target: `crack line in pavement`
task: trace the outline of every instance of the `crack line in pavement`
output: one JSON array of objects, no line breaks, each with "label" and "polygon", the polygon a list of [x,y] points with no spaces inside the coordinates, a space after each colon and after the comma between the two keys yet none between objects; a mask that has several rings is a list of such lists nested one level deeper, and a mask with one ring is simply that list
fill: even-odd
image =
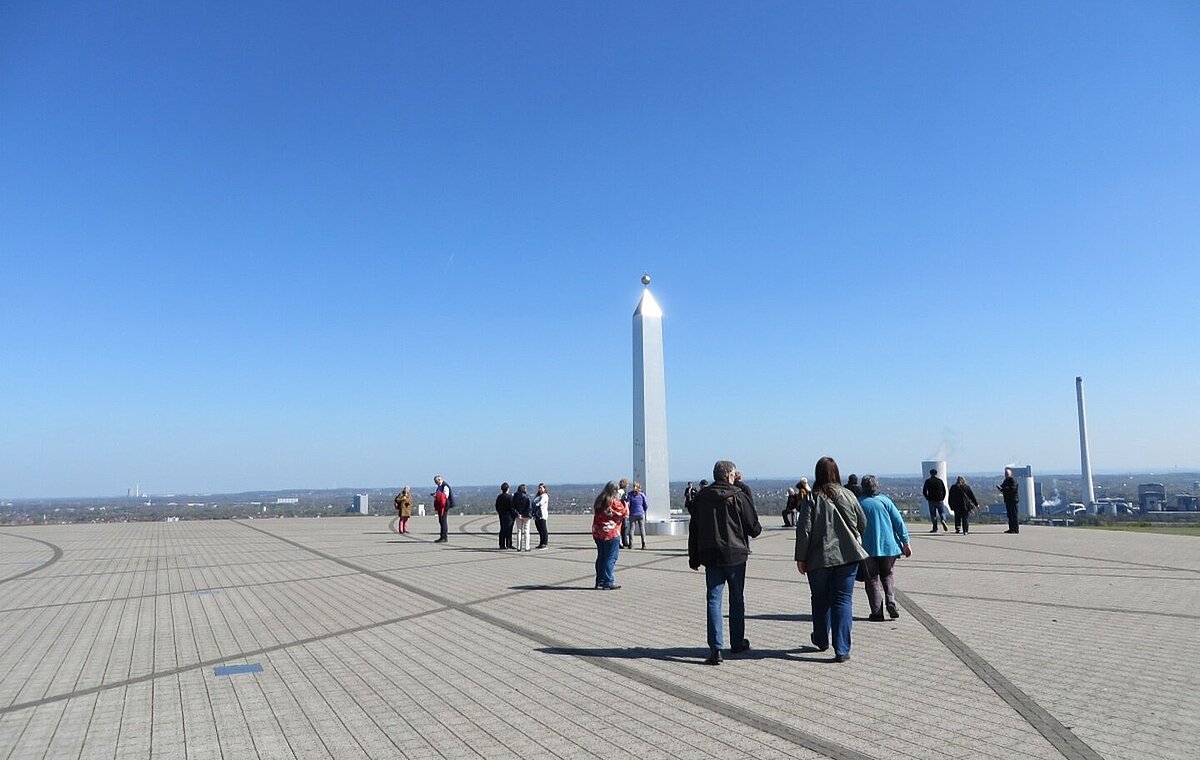
[{"label": "crack line in pavement", "polygon": [[908,591],[909,595],[925,596],[938,598],[962,600],[976,602],[991,602],[1035,606],[1046,607],[1054,609],[1152,616],[1168,617],[1181,619],[1200,620],[1200,615],[1182,613],[1089,606],[1036,601],[1011,598],[988,597],[930,592],[922,591]]},{"label": "crack line in pavement", "polygon": [[[873,760],[870,756],[795,728],[785,723],[758,715],[750,711],[716,699],[687,687],[605,658],[576,655],[581,659],[601,668],[672,696],[680,700],[732,719],[750,727],[775,736],[835,760]],[[569,644],[475,608],[478,602],[466,603],[458,602],[423,588],[389,577],[292,540],[240,521],[235,521],[237,525],[259,532],[343,566],[350,568],[501,629],[536,642],[546,647],[569,651]],[[653,562],[679,558],[673,555]]]},{"label": "crack line in pavement", "polygon": [[1020,715],[1068,760],[1105,760],[1099,754],[1003,675],[902,591],[897,589],[896,596],[905,609],[1016,712]]},{"label": "crack line in pavement", "polygon": [[[433,609],[285,642],[257,649],[230,653],[171,669],[146,673],[138,676],[1,707],[0,715],[63,701],[112,689],[125,687],[165,677],[169,677],[229,662],[354,634],[443,612],[461,609],[461,603],[445,604]],[[419,596],[435,599],[440,598],[389,578],[381,573],[397,570],[373,571],[309,548],[261,529],[235,521],[235,523],[257,531],[282,542],[291,544],[322,559],[335,562],[355,572],[328,577],[335,578],[364,575],[413,591]],[[466,603],[472,605],[485,604],[548,587],[591,579],[594,575],[590,574],[535,588],[521,587]],[[646,562],[643,566],[672,558],[668,557]],[[131,597],[136,599],[153,597],[153,593]],[[296,579],[296,581],[315,580],[311,578]],[[413,539],[418,542],[430,543],[423,539]],[[2,610],[0,614],[13,610]]]},{"label": "crack line in pavement", "polygon": [[295,640],[256,649],[234,653],[162,671],[155,671],[118,681],[98,685],[70,692],[0,707],[0,716],[9,713],[141,683],[165,677],[177,676],[192,671],[226,663],[232,660],[239,660],[305,645],[343,636],[350,635],[447,611],[447,606],[432,609]]}]

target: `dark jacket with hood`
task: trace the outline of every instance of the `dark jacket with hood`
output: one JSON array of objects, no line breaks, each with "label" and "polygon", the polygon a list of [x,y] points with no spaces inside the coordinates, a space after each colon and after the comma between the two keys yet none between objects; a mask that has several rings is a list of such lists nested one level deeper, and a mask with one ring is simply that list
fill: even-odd
[{"label": "dark jacket with hood", "polygon": [[751,552],[748,539],[759,536],[762,530],[753,502],[740,487],[731,483],[716,482],[701,490],[693,501],[688,543],[689,565],[693,570],[703,566],[733,566],[745,562]]}]

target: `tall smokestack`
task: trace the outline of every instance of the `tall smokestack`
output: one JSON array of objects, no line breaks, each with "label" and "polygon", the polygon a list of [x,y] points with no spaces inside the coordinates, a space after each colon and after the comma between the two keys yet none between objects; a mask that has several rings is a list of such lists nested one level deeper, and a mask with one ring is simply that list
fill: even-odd
[{"label": "tall smokestack", "polygon": [[1081,471],[1084,491],[1083,496],[1088,514],[1096,512],[1095,503],[1094,485],[1088,445],[1088,440],[1083,383],[1083,378],[1077,376],[1076,380],[1079,426],[1081,462]]}]

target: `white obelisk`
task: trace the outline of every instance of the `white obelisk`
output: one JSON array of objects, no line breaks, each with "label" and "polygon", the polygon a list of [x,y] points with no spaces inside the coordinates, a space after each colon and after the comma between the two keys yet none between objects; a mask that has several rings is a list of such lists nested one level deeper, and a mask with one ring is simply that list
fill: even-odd
[{"label": "white obelisk", "polygon": [[1088,514],[1092,514],[1096,512],[1095,492],[1089,450],[1083,382],[1082,376],[1077,376],[1076,381],[1081,463],[1081,473],[1083,484],[1083,497],[1084,505]]},{"label": "white obelisk", "polygon": [[662,320],[662,310],[649,290],[650,276],[644,275],[641,282],[646,287],[633,316],[633,479],[641,483],[648,502],[647,524],[648,532],[657,532],[655,523],[670,520],[670,501]]}]

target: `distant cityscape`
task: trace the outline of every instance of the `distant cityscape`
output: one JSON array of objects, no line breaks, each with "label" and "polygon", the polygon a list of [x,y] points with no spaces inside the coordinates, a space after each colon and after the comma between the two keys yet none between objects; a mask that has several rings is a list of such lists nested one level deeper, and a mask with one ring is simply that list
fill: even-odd
[{"label": "distant cityscape", "polygon": [[[228,494],[148,494],[135,484],[121,497],[30,499],[0,499],[0,525],[22,525],[72,523],[298,517],[326,517],[350,515],[393,515],[392,501],[400,487],[259,491]],[[1083,490],[1080,475],[1050,474],[1034,477],[1036,521],[1065,522],[1138,521],[1200,523],[1200,472],[1095,476],[1096,507],[1099,514],[1089,515],[1083,503]],[[881,488],[910,520],[919,521],[926,517],[926,505],[921,496],[922,477],[879,477]],[[551,484],[551,513],[586,513],[603,483]],[[764,523],[781,514],[792,480],[749,479]],[[454,486],[459,514],[490,514],[498,488],[493,485]],[[1001,480],[999,476],[967,476],[981,503],[987,506],[982,519],[1005,514],[996,488]],[[682,510],[685,480],[671,483],[671,509]],[[430,505],[429,488],[414,487],[415,503]]]}]

